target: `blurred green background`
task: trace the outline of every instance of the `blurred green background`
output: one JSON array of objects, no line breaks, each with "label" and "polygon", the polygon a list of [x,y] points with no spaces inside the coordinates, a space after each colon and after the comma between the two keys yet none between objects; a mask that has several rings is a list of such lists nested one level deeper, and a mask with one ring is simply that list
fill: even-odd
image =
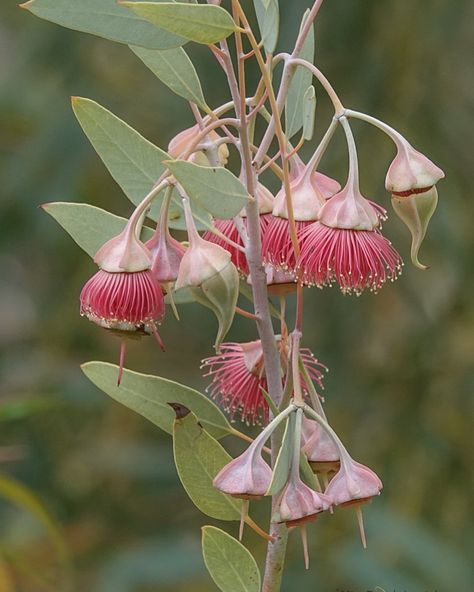
[{"label": "blurred green background", "polygon": [[[299,537],[291,536],[284,590],[365,592],[379,586],[387,592],[472,591],[470,519],[472,511],[472,393],[474,389],[474,244],[472,194],[474,111],[474,4],[468,0],[333,0],[326,2],[317,24],[317,63],[327,73],[349,107],[369,112],[391,123],[446,171],[446,180],[439,184],[440,202],[420,257],[432,267],[424,274],[407,264],[402,278],[376,296],[345,297],[335,290],[307,292],[305,343],[331,368],[325,384],[328,416],[355,457],[375,469],[384,481],[384,493],[365,512],[369,549],[365,553],[359,544],[354,516],[349,510],[321,518],[310,530],[312,570],[304,574]],[[117,360],[118,342],[78,315],[78,292],[95,265],[37,205],[51,200],[84,201],[127,215],[131,208],[85,139],[69,107],[70,94],[96,99],[162,147],[193,118],[185,102],[175,97],[123,46],[57,27],[18,9],[14,0],[2,0],[0,7],[0,263],[1,351],[0,446],[17,446],[18,460],[3,461],[0,469],[33,489],[61,525],[74,561],[74,589],[81,592],[197,592],[217,589],[207,576],[201,559],[199,526],[210,522],[191,505],[179,483],[172,462],[170,437],[94,389],[78,368],[83,360]],[[183,308],[181,324],[169,316],[161,331],[168,349],[163,355],[149,339],[130,346],[127,366],[204,388],[198,361],[210,353],[215,321],[208,311],[193,305]],[[39,522],[10,503],[0,500],[0,544],[20,592],[62,591],[58,578],[56,554]],[[391,144],[375,130],[355,122],[362,163],[363,192],[389,206],[382,180],[393,153]],[[193,46],[190,51],[212,105],[227,100],[225,81],[206,49]],[[309,0],[283,0],[280,48],[288,50]],[[343,141],[339,137],[324,162],[325,171],[343,180],[347,165]],[[408,232],[393,215],[384,228],[407,260],[409,252]],[[253,325],[238,321],[229,336],[237,341],[256,338]],[[319,92],[318,133],[323,130],[330,112],[326,98]],[[262,566],[265,545],[248,532],[245,539]],[[253,510],[261,522],[267,519],[269,509],[264,502]],[[230,451],[240,449],[229,440]]]}]

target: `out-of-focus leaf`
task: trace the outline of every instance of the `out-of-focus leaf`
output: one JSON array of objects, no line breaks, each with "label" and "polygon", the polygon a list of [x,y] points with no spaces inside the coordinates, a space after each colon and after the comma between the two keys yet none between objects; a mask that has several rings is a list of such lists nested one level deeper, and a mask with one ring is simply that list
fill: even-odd
[{"label": "out-of-focus leaf", "polygon": [[205,44],[212,44],[224,39],[236,30],[236,26],[230,14],[220,6],[203,4],[203,5],[172,2],[157,3],[151,2],[121,2],[121,5],[130,9],[140,17],[163,29],[192,41]]},{"label": "out-of-focus leaf", "polygon": [[27,399],[13,398],[4,400],[0,404],[0,421],[6,421],[22,419],[30,416],[50,409],[56,406],[57,402],[47,396],[35,395],[35,397]]},{"label": "out-of-focus leaf", "polygon": [[153,49],[167,49],[177,47],[185,43],[185,39],[162,29],[158,29],[135,14],[118,4],[116,0],[31,0],[21,5],[21,6],[41,18],[74,30],[93,34],[117,42],[137,45]]},{"label": "out-of-focus leaf", "polygon": [[275,495],[283,488],[287,481],[290,469],[293,450],[295,428],[296,414],[292,413],[287,421],[282,442],[277,458],[274,470],[273,469],[272,479],[266,495]]},{"label": "out-of-focus leaf", "polygon": [[49,537],[57,552],[59,563],[62,569],[62,590],[70,590],[71,582],[71,564],[69,552],[62,532],[60,527],[55,520],[34,493],[19,482],[6,474],[0,472],[0,500],[6,500],[18,507],[30,513],[38,520],[48,533]]},{"label": "out-of-focus leaf", "polygon": [[185,417],[174,420],[173,437],[174,455],[177,471],[184,488],[195,505],[204,513],[213,518],[223,520],[239,520],[242,501],[225,494],[214,488],[212,482],[217,473],[232,459],[219,442],[206,431],[193,413],[188,413]]},{"label": "out-of-focus leaf", "polygon": [[204,526],[202,530],[202,544],[204,561],[209,572],[215,583],[222,592],[259,592],[261,585],[261,576],[255,560],[251,554],[241,543],[224,531],[212,526]]},{"label": "out-of-focus leaf", "polygon": [[280,17],[278,0],[254,0],[254,5],[261,36],[265,49],[269,53],[273,53],[276,47],[279,35]]},{"label": "out-of-focus leaf", "polygon": [[173,402],[180,403],[193,411],[212,436],[220,438],[230,433],[232,429],[226,418],[217,406],[205,396],[193,389],[170,380],[156,376],[142,374],[125,369],[120,386],[117,385],[118,366],[108,363],[95,361],[86,363],[81,366],[84,373],[93,384],[115,400],[141,415],[168,433],[173,434],[173,423],[175,415],[168,403]]},{"label": "out-of-focus leaf", "polygon": [[112,176],[135,206],[140,202],[151,189],[165,169],[162,161],[169,159],[169,155],[146,139],[126,123],[96,102],[86,98],[74,97],[72,101],[73,110],[86,135]]},{"label": "out-of-focus leaf", "polygon": [[[291,82],[286,100],[285,111],[286,133],[289,139],[303,127],[304,99],[305,94],[310,86],[312,81],[312,73],[305,67],[298,66]],[[299,57],[313,63],[315,50],[314,29],[312,26],[302,47]],[[309,13],[308,9],[303,16],[301,27],[302,28]]]},{"label": "out-of-focus leaf", "polygon": [[[42,205],[43,210],[55,219],[73,239],[89,256],[93,257],[101,246],[108,240],[119,234],[126,225],[127,220],[104,210],[88,204],[61,202],[55,202]],[[153,231],[145,226],[142,231],[142,239],[147,240],[152,237]]]},{"label": "out-of-focus leaf", "polygon": [[0,555],[0,592],[15,592],[15,588],[13,580],[10,573],[9,567],[4,559]]},{"label": "out-of-focus leaf", "polygon": [[315,88],[311,85],[307,90],[304,95],[303,100],[303,133],[304,139],[308,141],[312,139],[314,132],[315,119],[316,103],[316,99]]},{"label": "out-of-focus leaf", "polygon": [[203,109],[208,111],[208,107],[205,100],[199,78],[192,62],[183,48],[178,48],[161,51],[159,50],[151,50],[131,45],[131,49],[154,74],[167,86],[176,94],[186,99],[195,103]]},{"label": "out-of-focus leaf", "polygon": [[237,215],[248,201],[249,195],[243,185],[235,175],[223,167],[204,167],[188,161],[167,161],[166,164],[188,195],[197,205],[206,210],[218,219],[228,219]]}]

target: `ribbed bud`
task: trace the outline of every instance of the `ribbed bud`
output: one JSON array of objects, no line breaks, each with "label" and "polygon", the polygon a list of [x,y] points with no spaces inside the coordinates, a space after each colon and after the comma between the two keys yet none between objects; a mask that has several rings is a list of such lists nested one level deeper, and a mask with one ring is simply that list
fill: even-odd
[{"label": "ribbed bud", "polygon": [[404,141],[399,148],[396,156],[390,166],[386,176],[386,188],[388,192],[407,194],[415,193],[419,190],[426,190],[433,186],[446,175],[441,169],[425,156],[416,150],[408,143],[408,142]]},{"label": "ribbed bud", "polygon": [[268,464],[262,459],[260,447],[251,446],[242,454],[233,460],[223,468],[213,480],[213,486],[223,492],[238,498],[247,499],[253,499],[258,498],[264,495],[270,485],[272,477],[272,471]]},{"label": "ribbed bud", "polygon": [[343,229],[371,231],[375,229],[379,226],[379,216],[376,210],[367,199],[363,197],[357,188],[352,184],[348,184],[338,193],[329,199],[319,211],[319,221],[326,226],[333,228]]}]

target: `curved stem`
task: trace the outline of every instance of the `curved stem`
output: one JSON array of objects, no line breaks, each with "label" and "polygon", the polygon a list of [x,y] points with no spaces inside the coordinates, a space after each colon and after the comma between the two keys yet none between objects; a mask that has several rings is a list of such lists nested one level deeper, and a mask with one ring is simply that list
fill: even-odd
[{"label": "curved stem", "polygon": [[353,133],[347,118],[343,115],[339,120],[344,130],[346,137],[349,155],[349,165],[348,184],[355,188],[359,189],[359,167],[357,149]]},{"label": "curved stem", "polygon": [[366,122],[376,127],[385,133],[395,144],[397,148],[403,150],[407,146],[408,142],[399,132],[384,122],[376,118],[366,114],[352,110],[346,109],[344,115],[348,118],[355,118]]}]

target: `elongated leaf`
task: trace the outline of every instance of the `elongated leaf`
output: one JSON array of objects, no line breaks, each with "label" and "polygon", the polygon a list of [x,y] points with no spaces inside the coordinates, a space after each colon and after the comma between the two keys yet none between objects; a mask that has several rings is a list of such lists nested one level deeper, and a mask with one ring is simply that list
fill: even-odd
[{"label": "elongated leaf", "polygon": [[120,43],[137,45],[154,49],[167,49],[180,46],[185,43],[185,39],[162,29],[158,29],[135,14],[118,4],[116,0],[31,0],[20,5],[40,18],[41,18],[71,29],[96,35]]},{"label": "elongated leaf", "polygon": [[287,481],[290,469],[294,442],[295,426],[296,414],[292,413],[287,421],[281,446],[278,454],[276,463],[273,471],[272,480],[267,492],[266,495],[275,495],[283,488]]},{"label": "elongated leaf", "polygon": [[202,530],[202,545],[204,561],[211,576],[215,583],[222,592],[260,592],[261,584],[261,576],[255,560],[249,551],[237,540],[222,530],[212,526],[204,526]]},{"label": "elongated leaf", "polygon": [[304,139],[308,141],[312,139],[314,132],[316,101],[315,88],[311,85],[307,90],[304,95],[303,100],[303,133]]},{"label": "elongated leaf", "polygon": [[46,531],[57,552],[59,562],[62,568],[62,590],[70,589],[71,562],[69,553],[66,542],[60,527],[37,496],[20,482],[5,474],[0,473],[0,498],[8,501],[18,507],[28,512],[36,518]]},{"label": "elongated leaf", "polygon": [[214,168],[201,166],[185,161],[168,161],[165,163],[189,196],[197,205],[211,213],[215,217],[221,219],[228,219],[236,216],[247,203],[249,196],[245,188],[238,178],[225,168],[220,167]]},{"label": "elongated leaf", "polygon": [[269,53],[273,53],[276,47],[279,35],[280,17],[278,0],[254,0],[254,4],[262,40],[266,51]]},{"label": "elongated leaf", "polygon": [[[55,219],[73,239],[89,256],[94,257],[98,249],[107,241],[120,233],[125,226],[127,220],[104,210],[88,204],[63,202],[55,202],[42,205],[43,210]],[[144,226],[141,239],[146,240],[152,237],[153,231]]]},{"label": "elongated leaf", "polygon": [[141,415],[168,433],[173,433],[173,423],[175,414],[168,404],[170,402],[180,403],[195,412],[200,421],[213,436],[220,438],[226,435],[231,431],[231,427],[223,414],[215,404],[196,390],[167,379],[155,376],[142,374],[125,369],[120,386],[117,386],[118,365],[101,362],[89,362],[81,366],[84,373],[97,387],[115,400]]},{"label": "elongated leaf", "polygon": [[[312,81],[312,73],[305,67],[298,66],[291,82],[287,97],[285,109],[286,133],[288,139],[298,132],[303,126],[303,113],[304,95]],[[315,50],[314,33],[314,28],[312,27],[302,47],[299,57],[313,63]],[[310,11],[306,11],[301,26],[302,27]]]},{"label": "elongated leaf", "polygon": [[167,86],[178,95],[186,99],[195,103],[205,110],[209,109],[205,101],[201,85],[195,69],[190,59],[183,48],[176,48],[163,51],[157,50],[150,50],[135,46],[131,46],[131,49],[154,74]]},{"label": "elongated leaf", "polygon": [[86,135],[112,176],[132,202],[137,205],[151,189],[165,169],[163,161],[170,158],[166,152],[155,146],[122,120],[94,101],[79,97],[74,97],[72,103],[74,112]]},{"label": "elongated leaf", "polygon": [[213,518],[223,520],[239,520],[242,502],[213,488],[212,482],[217,473],[232,459],[219,442],[206,431],[198,421],[194,413],[188,413],[184,418],[175,420],[173,432],[174,458],[179,477],[186,491],[193,502],[202,512]]},{"label": "elongated leaf", "polygon": [[236,30],[236,26],[230,14],[220,6],[203,4],[194,4],[165,2],[157,4],[153,2],[120,2],[124,7],[128,7],[140,17],[151,22],[155,26],[198,43],[212,44],[224,39]]}]

